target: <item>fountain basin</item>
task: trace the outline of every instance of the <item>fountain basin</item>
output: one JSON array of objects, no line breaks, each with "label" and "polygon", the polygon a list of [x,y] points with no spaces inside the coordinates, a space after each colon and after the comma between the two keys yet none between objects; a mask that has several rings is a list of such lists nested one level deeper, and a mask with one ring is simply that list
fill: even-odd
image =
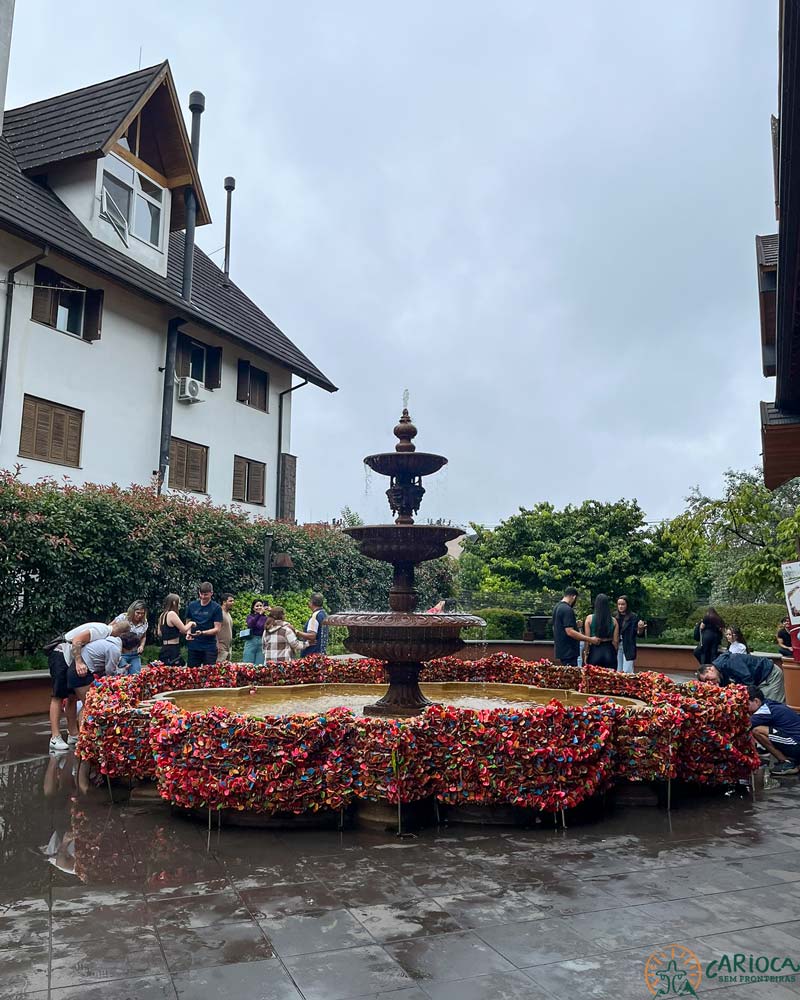
[{"label": "fountain basin", "polygon": [[413,451],[405,452],[395,452],[375,454],[365,457],[364,462],[367,466],[377,473],[388,477],[405,476],[414,478],[433,474],[441,469],[448,461],[446,457],[434,454]]},{"label": "fountain basin", "polygon": [[[257,717],[309,714],[317,715],[339,708],[345,708],[359,714],[384,691],[382,685],[325,683],[316,684],[207,689],[191,689],[183,691],[169,691],[158,695],[158,700],[168,700],[184,711],[205,712],[213,708],[224,708],[234,713]],[[456,708],[473,710],[524,709],[537,705],[545,705],[554,700],[571,707],[585,707],[592,696],[569,689],[542,688],[530,685],[464,682],[421,683],[422,693],[431,701]],[[614,696],[614,702],[622,707],[638,710],[646,708],[645,703],[637,699]]]},{"label": "fountain basin", "polygon": [[348,651],[374,657],[392,663],[416,663],[453,654],[464,646],[460,633],[464,628],[485,626],[484,620],[476,616],[461,614],[420,614],[396,612],[376,613],[345,613],[330,615],[326,622],[332,626],[346,626],[349,631],[344,644]]}]

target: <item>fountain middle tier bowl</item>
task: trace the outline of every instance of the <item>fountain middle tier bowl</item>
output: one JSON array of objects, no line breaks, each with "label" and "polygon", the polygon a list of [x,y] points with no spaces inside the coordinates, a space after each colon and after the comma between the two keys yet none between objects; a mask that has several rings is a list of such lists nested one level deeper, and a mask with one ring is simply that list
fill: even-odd
[{"label": "fountain middle tier bowl", "polygon": [[343,626],[348,628],[348,636],[344,644],[348,651],[392,662],[422,662],[455,653],[464,646],[459,633],[465,628],[485,626],[485,621],[477,616],[462,614],[420,614],[395,612],[375,613],[343,612],[328,616],[326,623],[331,626]]},{"label": "fountain middle tier bowl", "polygon": [[366,557],[395,564],[400,563],[411,563],[415,564],[439,558],[447,554],[446,543],[466,533],[461,528],[443,525],[405,525],[387,524],[381,525],[358,526],[344,529],[359,545],[361,551]]},{"label": "fountain middle tier bowl", "polygon": [[[358,684],[317,684],[229,689],[200,689],[166,692],[157,696],[157,700],[167,700],[186,711],[206,711],[214,707],[223,707],[235,713],[260,717],[281,715],[325,713],[336,707],[345,707],[359,714],[384,691],[380,685]],[[567,706],[583,706],[591,696],[567,689],[550,689],[514,684],[460,682],[421,684],[422,693],[431,701],[464,709],[522,709],[546,704],[554,699]],[[635,699],[614,696],[614,702],[624,707],[643,708],[645,704]]]}]

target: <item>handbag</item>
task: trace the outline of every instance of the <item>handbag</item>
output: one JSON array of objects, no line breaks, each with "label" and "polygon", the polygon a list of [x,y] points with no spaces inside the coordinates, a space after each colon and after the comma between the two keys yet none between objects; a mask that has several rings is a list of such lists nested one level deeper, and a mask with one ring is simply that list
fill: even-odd
[{"label": "handbag", "polygon": [[42,650],[49,656],[58,646],[66,641],[65,636],[60,634],[42,646]]}]

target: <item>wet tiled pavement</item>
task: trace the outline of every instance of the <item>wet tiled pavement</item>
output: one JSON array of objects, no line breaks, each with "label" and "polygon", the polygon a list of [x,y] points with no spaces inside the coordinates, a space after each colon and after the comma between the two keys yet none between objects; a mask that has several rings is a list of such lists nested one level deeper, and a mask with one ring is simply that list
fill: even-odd
[{"label": "wet tiled pavement", "polygon": [[[675,943],[691,950],[703,966],[733,951],[793,959],[800,967],[800,784],[795,778],[759,795],[687,801],[669,815],[654,807],[619,807],[603,821],[566,830],[463,826],[428,830],[406,841],[384,832],[305,830],[214,829],[173,815],[157,801],[110,802],[107,791],[85,782],[73,755],[42,757],[47,725],[39,718],[0,723],[0,924],[0,996],[95,1000],[209,1000],[352,1000],[571,1000],[585,997],[642,1000],[652,995],[644,980],[645,962],[655,950]],[[727,984],[704,974],[697,993],[714,990],[721,1000],[800,1000],[800,981]]]}]

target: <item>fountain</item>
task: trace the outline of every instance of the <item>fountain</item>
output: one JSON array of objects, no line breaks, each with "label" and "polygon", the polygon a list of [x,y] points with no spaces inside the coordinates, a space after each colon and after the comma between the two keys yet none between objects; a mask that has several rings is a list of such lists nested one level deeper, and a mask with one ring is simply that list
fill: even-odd
[{"label": "fountain", "polygon": [[423,562],[445,556],[447,543],[465,533],[461,529],[443,525],[417,525],[412,516],[418,512],[425,491],[421,479],[440,470],[448,461],[444,456],[417,451],[413,441],[417,430],[405,407],[393,434],[399,439],[394,451],[367,456],[363,461],[371,470],[391,479],[386,494],[396,520],[394,524],[351,527],[343,530],[358,542],[362,554],[369,558],[387,562],[393,566],[393,579],[389,594],[390,613],[336,613],[327,618],[329,626],[345,626],[349,629],[345,647],[348,651],[387,661],[389,685],[384,697],[362,710],[369,716],[403,717],[416,715],[432,703],[419,688],[420,672],[425,661],[455,653],[465,645],[459,633],[465,628],[486,625],[482,619],[470,615],[416,613],[418,598],[414,585],[415,567]]}]

